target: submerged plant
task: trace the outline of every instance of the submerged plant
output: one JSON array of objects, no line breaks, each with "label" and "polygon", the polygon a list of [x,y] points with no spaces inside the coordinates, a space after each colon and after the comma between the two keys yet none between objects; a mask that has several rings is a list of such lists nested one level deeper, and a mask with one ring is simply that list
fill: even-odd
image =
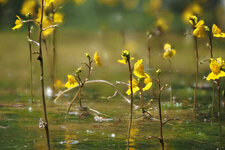
[{"label": "submerged plant", "polygon": [[[66,88],[70,89],[75,87],[78,86],[78,90],[74,96],[74,97],[69,104],[69,106],[67,110],[66,117],[65,116],[66,120],[70,111],[70,109],[75,100],[78,98],[79,102],[79,104],[80,108],[84,107],[82,105],[81,97],[82,99],[81,93],[83,88],[87,81],[88,81],[93,69],[92,65],[93,61],[89,54],[90,53],[86,53],[86,57],[88,58],[88,63],[83,63],[87,68],[88,70],[86,75],[84,79],[82,79],[81,74],[83,70],[82,67],[78,68],[73,75],[68,75],[68,81],[65,85]],[[97,54],[97,51],[94,55],[94,60],[97,65],[102,65],[101,61],[100,63],[100,58]]]},{"label": "submerged plant", "polygon": [[124,64],[128,64],[129,74],[129,78],[130,96],[131,101],[130,108],[130,117],[129,121],[128,134],[128,148],[129,150],[130,142],[130,133],[132,124],[133,110],[133,93],[134,95],[133,90],[133,79],[132,72],[131,63],[130,61],[135,58],[131,57],[130,52],[126,51],[128,50],[123,50],[125,51],[122,51],[121,58],[122,56],[122,60],[118,60],[118,62]]},{"label": "submerged plant", "polygon": [[[39,48],[38,52],[36,52],[34,53],[38,55],[37,61],[38,60],[40,64],[40,72],[41,90],[42,98],[44,117],[44,122],[41,118],[39,122],[39,127],[42,128],[42,127],[45,128],[45,129],[47,144],[48,149],[50,150],[50,143],[49,130],[48,125],[49,127],[47,115],[47,110],[45,98],[44,79],[44,64],[42,50],[42,42],[43,36],[42,38],[43,33],[45,30],[43,27],[43,21],[45,5],[44,6],[45,2],[46,1],[42,0],[40,2],[39,16],[38,19],[34,20],[33,20],[29,18],[28,20],[23,20],[18,16],[17,15],[17,20],[15,21],[15,25],[12,29],[14,30],[19,29],[23,26],[24,23],[27,23],[34,22],[38,24],[39,30],[39,35],[38,42],[35,41],[30,38],[30,25],[28,24],[28,41],[31,42],[35,43],[38,47]],[[30,56],[31,56],[30,61],[32,64],[31,47],[30,43],[29,42]],[[48,25],[46,28],[50,28]],[[31,72],[32,72],[32,68],[31,67]],[[28,16],[30,17],[30,15]],[[32,77],[32,73],[31,74]]]},{"label": "submerged plant", "polygon": [[164,118],[163,120],[162,114],[161,101],[161,94],[164,89],[168,87],[168,84],[166,84],[162,85],[160,77],[161,73],[161,71],[160,69],[156,70],[157,78],[158,79],[153,79],[153,81],[155,81],[158,86],[158,95],[155,99],[159,100],[158,101],[158,109],[159,119],[160,129],[159,127],[160,133],[160,137],[153,136],[149,136],[148,139],[152,139],[154,138],[158,140],[159,140],[159,141],[161,145],[162,150],[164,150],[164,143],[163,130],[163,126],[170,121],[177,120],[178,120],[177,118],[169,119],[163,122]]},{"label": "submerged plant", "polygon": [[208,31],[208,27],[204,25],[204,21],[202,20],[198,21],[198,18],[195,16],[191,16],[190,18],[189,16],[189,21],[191,25],[192,23],[193,32],[192,34],[194,39],[195,49],[196,57],[195,55],[196,63],[196,68],[195,85],[194,97],[193,106],[193,110],[196,111],[197,99],[198,80],[199,72],[199,62],[198,45],[197,38],[201,38],[205,37],[205,31]]},{"label": "submerged plant", "polygon": [[[172,67],[172,64],[171,59],[174,55],[175,57],[176,51],[175,49],[172,49],[171,45],[169,43],[165,43],[167,44],[164,44],[164,51],[165,51],[163,55],[163,58],[168,60],[169,62],[170,70],[171,74],[171,78],[173,73]],[[172,79],[170,79],[170,100],[171,104],[173,100],[173,96],[172,83]]]},{"label": "submerged plant", "polygon": [[219,144],[220,150],[222,150],[222,133],[221,116],[221,110],[220,93],[220,84],[219,80],[221,77],[225,77],[225,72],[221,69],[225,69],[225,64],[224,60],[220,59],[222,58],[218,58],[216,59],[212,59],[209,66],[210,66],[210,68],[212,72],[207,76],[206,80],[212,80],[216,81],[217,89],[217,107],[218,111],[219,127],[219,136],[220,146]]},{"label": "submerged plant", "polygon": [[[223,33],[214,23],[212,26],[212,30],[210,30],[212,31],[208,30],[209,43],[210,51],[210,58],[212,59],[214,55],[213,54],[213,37],[220,38],[225,38],[225,33]],[[212,87],[213,89],[212,93],[213,93],[212,99],[212,103],[211,118],[211,124],[213,121],[214,108],[215,94],[215,85],[213,81],[212,83]],[[213,75],[212,73],[211,75]]]}]

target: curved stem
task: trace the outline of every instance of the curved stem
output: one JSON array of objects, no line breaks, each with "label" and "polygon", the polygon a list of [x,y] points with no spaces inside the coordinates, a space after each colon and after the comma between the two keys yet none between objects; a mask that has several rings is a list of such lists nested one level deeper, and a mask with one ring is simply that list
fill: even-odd
[{"label": "curved stem", "polygon": [[[112,86],[114,88],[115,92],[119,94],[126,102],[130,104],[132,102],[120,92],[118,90],[115,85],[109,82],[110,81],[102,80],[90,80],[86,82],[86,84],[93,83],[102,83]],[[77,86],[72,88],[67,89],[62,92],[58,93],[58,98],[57,96],[54,100],[55,103],[66,93],[80,86]],[[135,110],[139,108],[140,107],[134,104],[133,105]]]},{"label": "curved stem", "polygon": [[70,111],[70,109],[73,103],[76,99],[80,93],[81,91],[81,87],[79,85],[79,88],[77,92],[74,97],[70,103],[68,108],[67,111],[65,118],[66,120]]}]

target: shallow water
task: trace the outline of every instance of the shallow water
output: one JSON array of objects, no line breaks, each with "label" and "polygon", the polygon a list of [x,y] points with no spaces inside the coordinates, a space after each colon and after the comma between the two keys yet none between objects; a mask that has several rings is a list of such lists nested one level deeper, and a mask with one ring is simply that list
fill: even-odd
[{"label": "shallow water", "polygon": [[[76,101],[72,108],[67,122],[64,118],[68,104],[67,100],[71,100],[71,96],[64,97],[55,104],[49,99],[47,103],[49,123],[51,144],[52,149],[97,149],[126,149],[126,140],[128,128],[129,105],[118,96],[112,99],[108,100],[95,93],[90,93],[91,90],[84,94],[85,99],[82,100],[84,105],[108,115],[103,117],[112,119],[114,120],[101,121],[93,119],[97,114],[90,112],[91,115],[81,115]],[[199,102],[197,114],[195,115],[191,109],[192,100],[176,99],[173,104],[164,99],[162,101],[163,116],[164,120],[175,118],[180,119],[172,121],[165,125],[163,129],[165,142],[165,147],[167,150],[194,149],[209,149],[207,150],[217,149],[219,144],[218,131],[218,122],[216,118],[214,119],[214,123],[211,123],[211,116],[209,100],[205,101],[210,95],[200,95],[200,97],[206,97]],[[9,94],[7,93],[1,95],[0,108],[0,132],[1,142],[0,140],[1,149],[45,149],[46,147],[45,134],[44,129],[39,129],[38,126],[39,119],[43,117],[41,101],[37,98],[32,105],[28,101],[28,96],[16,95],[6,96]],[[142,117],[141,110],[134,111],[134,119],[131,132],[131,150],[142,149],[150,150],[161,149],[159,142],[155,139],[146,139],[150,136],[159,136],[159,124],[157,120],[152,120],[146,117]],[[158,119],[157,108],[157,101],[152,102],[152,110],[150,111],[155,118]],[[223,128],[223,133],[225,133],[224,119],[222,122]],[[175,92],[181,92],[182,89],[176,89]],[[205,94],[204,89],[199,92]],[[222,116],[224,116],[224,108],[222,108],[223,112]],[[73,92],[68,94],[73,96]],[[223,139],[223,146],[225,143]]]}]

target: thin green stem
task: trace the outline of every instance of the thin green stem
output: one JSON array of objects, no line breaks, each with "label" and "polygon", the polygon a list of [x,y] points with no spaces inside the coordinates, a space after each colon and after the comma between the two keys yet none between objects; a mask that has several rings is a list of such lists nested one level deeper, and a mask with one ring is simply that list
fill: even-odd
[{"label": "thin green stem", "polygon": [[220,150],[222,150],[222,130],[221,117],[221,113],[220,98],[220,90],[219,79],[215,80],[217,81],[217,102],[218,112],[219,126],[219,144]]},{"label": "thin green stem", "polygon": [[44,70],[43,66],[44,62],[43,63],[42,48],[42,36],[43,20],[44,4],[44,0],[42,0],[41,3],[41,14],[40,27],[39,31],[40,29],[39,36],[39,55],[38,59],[40,63],[40,74],[41,86],[42,98],[43,106],[45,121],[46,125],[45,126],[46,137],[48,149],[49,150],[51,149],[50,146],[49,127],[48,129],[47,109],[46,106],[45,97],[44,80]]},{"label": "thin green stem", "polygon": [[129,74],[130,82],[130,88],[131,92],[130,97],[131,101],[130,108],[130,117],[128,131],[128,142],[127,140],[128,144],[128,148],[129,150],[130,140],[130,134],[132,123],[132,119],[133,115],[132,117],[133,113],[133,93],[132,78],[132,71],[130,61],[130,59],[128,59]]},{"label": "thin green stem", "polygon": [[195,84],[194,96],[193,109],[195,113],[196,109],[197,97],[197,90],[198,88],[197,89],[198,83],[198,78],[199,70],[198,63],[199,65],[199,61],[198,58],[199,60],[198,52],[198,48],[197,37],[194,36],[195,46],[196,60],[196,69]]},{"label": "thin green stem", "polygon": [[[213,123],[214,115],[214,109],[215,105],[214,107],[215,99],[215,85],[213,81],[212,84],[212,89],[213,89],[212,93],[213,91],[212,96],[212,102],[211,117],[211,125]],[[208,34],[209,40],[210,53],[210,57],[213,58],[213,47],[212,40],[213,38],[211,34],[210,33]]]},{"label": "thin green stem", "polygon": [[172,83],[173,72],[172,67],[172,63],[170,59],[167,60],[169,60],[170,72],[171,76],[170,83],[170,102],[172,105],[173,101],[173,96]]},{"label": "thin green stem", "polygon": [[213,93],[212,98],[212,102],[211,107],[212,105],[211,114],[211,125],[213,123],[214,117],[214,109],[215,105],[214,107],[215,103],[215,85],[213,81],[212,83],[213,92],[212,95]]},{"label": "thin green stem", "polygon": [[[32,51],[31,42],[28,42],[29,46],[29,50],[30,62],[30,91],[31,105],[33,102],[33,73],[32,75],[33,66]],[[28,24],[28,38],[31,39],[31,32],[30,21]]]}]

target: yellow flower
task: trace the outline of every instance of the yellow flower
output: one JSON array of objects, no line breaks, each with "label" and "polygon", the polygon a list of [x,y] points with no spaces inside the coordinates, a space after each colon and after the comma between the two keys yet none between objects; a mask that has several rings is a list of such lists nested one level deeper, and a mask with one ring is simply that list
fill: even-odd
[{"label": "yellow flower", "polygon": [[176,53],[176,50],[171,48],[171,45],[169,43],[165,43],[167,44],[164,44],[164,51],[165,51],[163,55],[163,58],[166,59],[173,57]]},{"label": "yellow flower", "polygon": [[126,51],[128,50],[123,50],[125,51],[122,51],[121,58],[122,56],[122,60],[118,60],[119,63],[126,64],[129,58],[131,60],[135,59],[132,57],[130,57],[130,52]]},{"label": "yellow flower", "polygon": [[146,76],[144,80],[145,86],[143,89],[143,91],[149,90],[151,88],[152,84],[152,80],[149,75],[145,73],[145,77]]},{"label": "yellow flower", "polygon": [[35,13],[36,1],[34,0],[25,0],[27,1],[23,1],[25,2],[23,3],[21,11],[20,11],[22,15],[25,15],[29,13],[29,14],[34,15]]},{"label": "yellow flower", "polygon": [[70,88],[74,87],[78,85],[77,81],[76,81],[74,76],[72,75],[67,75],[68,79],[68,81],[65,85],[66,88]]},{"label": "yellow flower", "polygon": [[134,72],[133,72],[135,76],[137,76],[139,78],[145,78],[146,76],[144,71],[144,67],[142,63],[143,59],[139,59],[134,65]]},{"label": "yellow flower", "polygon": [[54,88],[56,89],[60,89],[66,86],[61,82],[63,81],[59,80],[56,80],[54,84]]},{"label": "yellow flower", "polygon": [[[137,83],[136,79],[133,78],[132,80],[132,84],[133,94],[134,94],[138,91],[141,89],[138,87],[138,81]],[[130,86],[129,87],[128,85],[128,90],[126,92],[127,95],[130,95],[131,94],[131,90]],[[129,80],[129,85],[130,85],[130,81]]]},{"label": "yellow flower", "polygon": [[225,69],[225,61],[221,59],[223,58],[220,57],[218,59],[217,57],[217,62],[220,64],[221,68]]},{"label": "yellow flower", "polygon": [[221,29],[219,29],[214,23],[212,27],[212,32],[214,37],[220,37],[225,38],[225,33],[222,32]]},{"label": "yellow flower", "polygon": [[197,3],[193,3],[187,7],[183,12],[182,14],[183,22],[186,23],[190,22],[189,18],[194,15],[200,15],[202,12],[202,7]]},{"label": "yellow flower", "polygon": [[160,18],[158,20],[157,18],[156,24],[155,24],[158,29],[162,31],[167,31],[168,29],[168,25],[166,21],[164,20],[166,19]]},{"label": "yellow flower", "polygon": [[212,60],[210,63],[210,68],[212,72],[208,75],[207,80],[213,80],[221,78],[219,77],[223,77],[225,76],[225,72],[220,69],[224,66],[224,62],[221,58],[217,58],[217,60]]},{"label": "yellow flower", "polygon": [[198,22],[198,20],[196,16],[190,16],[189,19],[189,23],[190,23],[195,26]]},{"label": "yellow flower", "polygon": [[100,58],[97,54],[97,52],[95,52],[94,56],[94,60],[97,65],[99,66],[103,65],[102,64],[100,60]]},{"label": "yellow flower", "polygon": [[204,25],[204,21],[202,20],[200,20],[195,26],[195,28],[193,32],[193,35],[200,38],[205,37],[205,32],[208,27]]},{"label": "yellow flower", "polygon": [[64,15],[62,13],[56,12],[54,15],[54,23],[62,23],[63,21]]},{"label": "yellow flower", "polygon": [[[48,27],[52,25],[53,25],[52,21],[50,20],[48,16],[46,16],[45,10],[43,13],[43,22],[42,23],[43,29]],[[43,36],[45,36],[45,37],[51,34],[52,32],[53,34],[54,28],[49,28],[43,31],[42,32]],[[39,22],[40,24],[41,18],[41,9],[39,9],[37,17],[36,22]]]},{"label": "yellow flower", "polygon": [[7,0],[0,0],[0,4],[4,4],[9,1]]},{"label": "yellow flower", "polygon": [[15,22],[15,26],[11,29],[14,30],[21,28],[23,24],[23,20],[18,16],[16,14],[17,20]]}]

